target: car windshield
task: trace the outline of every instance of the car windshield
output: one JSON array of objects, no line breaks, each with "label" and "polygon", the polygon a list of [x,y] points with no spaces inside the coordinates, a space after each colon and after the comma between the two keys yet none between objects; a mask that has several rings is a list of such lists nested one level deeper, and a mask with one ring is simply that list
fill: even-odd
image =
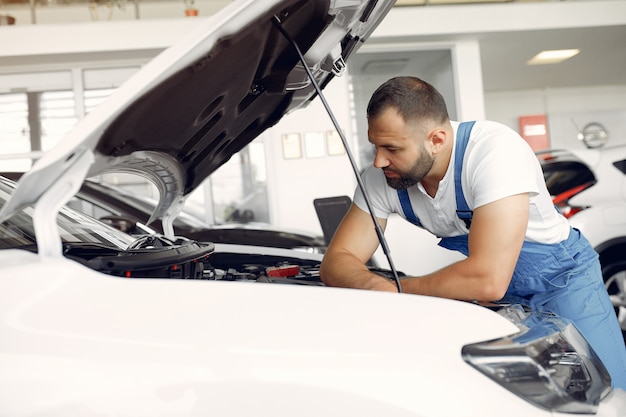
[{"label": "car windshield", "polygon": [[[158,201],[142,195],[132,193],[123,188],[104,182],[89,181],[84,184],[88,189],[95,190],[100,193],[108,195],[112,198],[116,197],[123,200],[124,204],[144,213],[151,214],[156,208]],[[191,215],[185,208],[173,221],[174,227],[185,227],[204,228],[209,226],[198,218]],[[79,192],[79,196],[84,193]]]},{"label": "car windshield", "polygon": [[[63,207],[57,218],[57,225],[61,239],[64,243],[77,244],[92,244],[103,245],[120,249],[125,249],[133,242],[134,238],[87,216]],[[17,213],[0,225],[0,249],[7,249],[19,247],[36,247],[36,241],[33,220],[34,209],[29,207]],[[8,180],[0,179],[0,208],[6,203],[13,189],[12,185]]]}]

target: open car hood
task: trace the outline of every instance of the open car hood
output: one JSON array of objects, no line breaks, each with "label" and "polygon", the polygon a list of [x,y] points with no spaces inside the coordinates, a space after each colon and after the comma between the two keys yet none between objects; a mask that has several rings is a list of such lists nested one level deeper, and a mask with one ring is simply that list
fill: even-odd
[{"label": "open car hood", "polygon": [[318,83],[322,88],[335,76],[343,72],[346,60],[369,36],[394,4],[395,0],[237,0],[203,22],[191,33],[156,57],[82,120],[57,146],[47,153],[21,178],[16,192],[0,212],[0,221],[26,206],[35,205],[40,213],[35,222],[39,241],[54,235],[54,213],[71,198],[85,178],[109,171],[130,172],[142,175],[154,183],[160,191],[160,201],[151,220],[175,217],[187,196],[207,177],[236,153],[289,112],[305,105],[317,95],[295,48],[287,38],[293,39]]}]

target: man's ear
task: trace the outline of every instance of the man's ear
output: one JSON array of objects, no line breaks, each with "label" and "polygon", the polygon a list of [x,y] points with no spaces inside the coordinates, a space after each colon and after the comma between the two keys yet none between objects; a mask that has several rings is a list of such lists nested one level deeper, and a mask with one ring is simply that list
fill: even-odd
[{"label": "man's ear", "polygon": [[442,127],[438,127],[430,131],[428,138],[431,143],[431,147],[433,154],[440,153],[444,147],[447,141],[447,134],[446,130]]}]

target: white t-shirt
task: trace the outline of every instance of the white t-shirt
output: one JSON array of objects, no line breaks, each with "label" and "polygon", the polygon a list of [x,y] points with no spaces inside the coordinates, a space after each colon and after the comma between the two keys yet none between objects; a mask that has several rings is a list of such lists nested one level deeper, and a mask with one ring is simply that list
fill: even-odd
[{"label": "white t-shirt", "polygon": [[[565,240],[569,234],[570,226],[566,219],[556,211],[546,186],[540,164],[532,149],[519,134],[502,124],[489,121],[477,121],[472,129],[465,154],[462,172],[462,186],[464,195],[470,210],[512,195],[528,192],[530,197],[529,220],[525,239],[532,242],[555,243]],[[455,153],[453,148],[450,164],[434,198],[430,197],[420,183],[407,189],[413,210],[424,228],[439,237],[451,237],[469,233],[464,223],[456,213],[456,203],[454,185],[454,165]],[[381,169],[371,166],[363,173],[362,180],[370,198],[373,211],[377,217],[387,219],[390,213],[398,213],[401,217],[406,218],[401,206],[397,191],[387,185],[385,177]],[[358,207],[367,212],[367,206],[358,186],[354,196],[354,202]],[[452,125],[455,136],[460,122],[452,121]]]}]

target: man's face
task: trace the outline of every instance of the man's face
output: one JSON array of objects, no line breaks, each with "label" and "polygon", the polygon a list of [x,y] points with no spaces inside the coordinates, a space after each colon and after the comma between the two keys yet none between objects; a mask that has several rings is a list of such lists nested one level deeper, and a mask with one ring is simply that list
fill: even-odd
[{"label": "man's face", "polygon": [[377,148],[373,166],[383,169],[388,185],[395,189],[405,189],[418,183],[430,172],[434,162],[434,157],[429,153],[424,144],[424,138],[419,137],[419,130],[408,126],[394,108],[386,109],[378,118],[369,121],[368,135],[370,142]]}]

